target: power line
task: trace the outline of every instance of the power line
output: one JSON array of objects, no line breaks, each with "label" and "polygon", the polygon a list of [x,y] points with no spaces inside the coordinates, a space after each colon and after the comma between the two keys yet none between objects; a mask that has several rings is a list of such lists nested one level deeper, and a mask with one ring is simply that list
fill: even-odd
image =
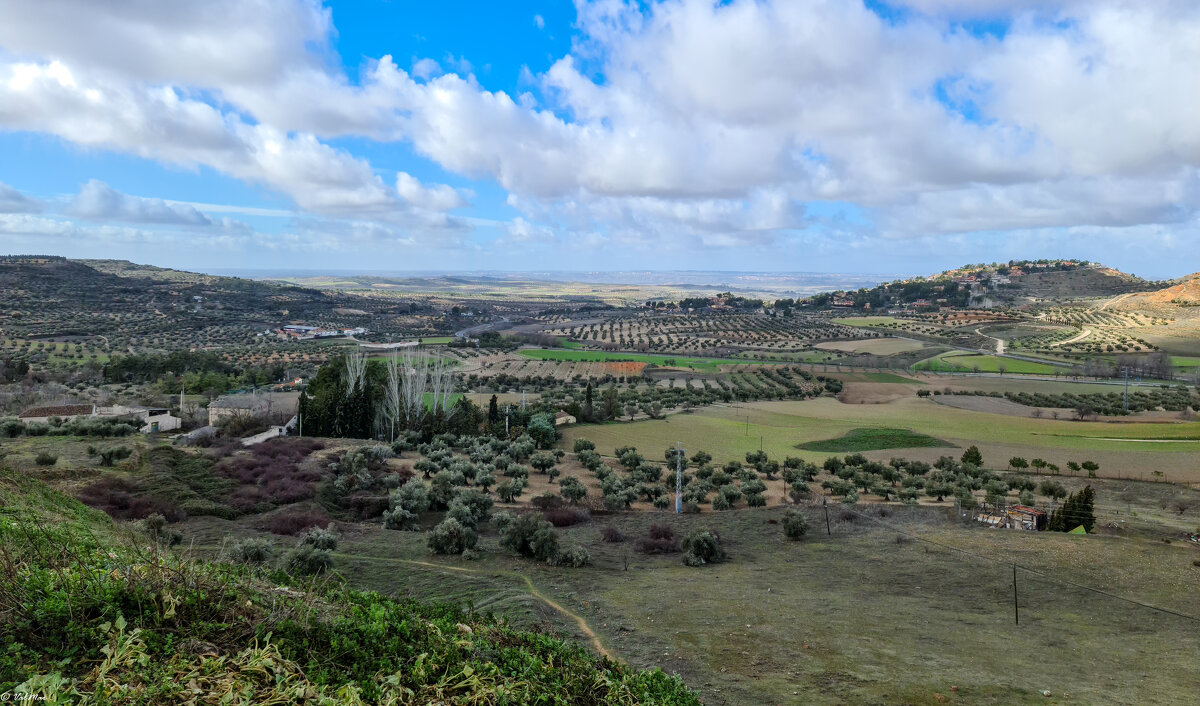
[{"label": "power line", "polygon": [[1200,623],[1200,617],[1190,615],[1145,603],[1096,588],[1047,574],[1044,572],[1011,562],[979,554],[957,547],[928,539],[919,535],[903,530],[880,519],[856,511],[846,506],[845,510],[859,517],[873,521],[893,531],[916,540],[935,546],[960,553],[974,558],[1007,566],[1011,565],[1029,573],[1048,580],[1068,585],[1155,611]]}]

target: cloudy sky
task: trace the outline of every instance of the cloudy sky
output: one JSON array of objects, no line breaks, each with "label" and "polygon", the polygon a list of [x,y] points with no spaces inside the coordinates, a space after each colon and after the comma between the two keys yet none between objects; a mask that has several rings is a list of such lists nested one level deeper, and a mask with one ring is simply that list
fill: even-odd
[{"label": "cloudy sky", "polygon": [[1101,261],[1152,278],[1200,271],[1200,4],[1193,0],[855,0],[484,1],[148,0],[0,0],[0,251],[127,259],[182,268],[712,270],[926,272],[967,262],[1065,256]]}]

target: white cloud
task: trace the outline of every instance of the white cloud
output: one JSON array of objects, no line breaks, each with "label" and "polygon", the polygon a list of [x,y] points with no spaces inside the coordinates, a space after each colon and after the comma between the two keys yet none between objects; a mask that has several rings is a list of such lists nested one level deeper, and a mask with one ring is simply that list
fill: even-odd
[{"label": "white cloud", "polygon": [[64,212],[70,215],[95,220],[112,220],[128,222],[199,226],[210,226],[214,224],[213,220],[192,206],[170,203],[160,199],[131,196],[117,191],[104,182],[94,179],[84,185]]},{"label": "white cloud", "polygon": [[[1077,226],[1119,228],[1187,222],[1200,208],[1196,194],[1200,144],[1200,9],[1194,2],[896,0],[913,11],[886,21],[856,1],[670,0],[654,3],[580,2],[572,50],[534,80],[544,101],[482,88],[464,57],[416,58],[409,74],[387,56],[366,63],[354,79],[333,66],[331,14],[314,0],[268,0],[203,9],[138,1],[113,8],[110,3],[48,1],[15,5],[0,32],[0,127],[52,133],[79,145],[122,151],[185,167],[207,166],[287,195],[304,211],[398,227],[460,233],[470,222],[445,215],[468,198],[448,185],[423,185],[403,171],[390,189],[366,161],[320,140],[354,136],[407,143],[449,172],[498,182],[522,214],[505,237],[528,227],[598,242],[668,242],[675,246],[780,248],[780,232],[812,227],[805,202],[846,201],[863,208],[886,236]],[[958,22],[997,18],[1004,29],[998,36],[975,36]]]},{"label": "white cloud", "polygon": [[10,186],[0,183],[0,213],[36,213],[41,211],[43,207],[40,201],[27,196]]},{"label": "white cloud", "polygon": [[539,14],[535,15],[533,20],[534,24],[539,30],[544,29],[545,25],[545,21],[543,16]]},{"label": "white cloud", "polygon": [[445,184],[423,185],[416,178],[405,172],[399,172],[397,176],[396,189],[401,198],[410,204],[419,208],[435,211],[447,211],[468,205],[465,195]]}]

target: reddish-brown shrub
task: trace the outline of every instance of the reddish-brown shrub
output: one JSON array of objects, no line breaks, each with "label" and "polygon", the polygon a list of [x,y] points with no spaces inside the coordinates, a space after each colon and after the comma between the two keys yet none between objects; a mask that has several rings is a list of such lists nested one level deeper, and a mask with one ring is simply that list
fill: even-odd
[{"label": "reddish-brown shrub", "polygon": [[609,543],[619,543],[625,541],[626,537],[620,529],[612,525],[606,525],[602,531],[602,540]]},{"label": "reddish-brown shrub", "polygon": [[638,551],[649,554],[662,554],[680,552],[680,540],[675,534],[673,529],[667,525],[651,524],[645,536],[639,538],[636,544]]},{"label": "reddish-brown shrub", "polygon": [[543,517],[556,527],[562,527],[574,525],[590,520],[590,513],[585,509],[579,508],[562,507],[543,511]]},{"label": "reddish-brown shrub", "polygon": [[326,527],[331,519],[323,512],[319,510],[306,510],[304,511],[287,511],[279,513],[270,518],[268,525],[269,531],[276,534],[289,535],[294,535],[304,531],[311,527]]},{"label": "reddish-brown shrub", "polygon": [[552,510],[560,508],[565,505],[564,499],[559,495],[548,492],[545,494],[532,498],[530,502],[535,507],[544,511]]},{"label": "reddish-brown shrub", "polygon": [[137,520],[158,513],[171,522],[183,520],[186,514],[165,499],[142,496],[142,489],[135,483],[127,479],[110,476],[93,482],[79,491],[77,498],[85,504],[105,512],[115,519]]},{"label": "reddish-brown shrub", "polygon": [[305,438],[277,438],[252,446],[247,453],[226,454],[215,467],[218,473],[236,482],[240,487],[231,493],[230,502],[238,511],[245,512],[265,509],[270,506],[294,503],[312,498],[315,494],[315,485],[322,477],[320,471],[301,468],[300,464],[314,451],[324,448],[322,442]]}]

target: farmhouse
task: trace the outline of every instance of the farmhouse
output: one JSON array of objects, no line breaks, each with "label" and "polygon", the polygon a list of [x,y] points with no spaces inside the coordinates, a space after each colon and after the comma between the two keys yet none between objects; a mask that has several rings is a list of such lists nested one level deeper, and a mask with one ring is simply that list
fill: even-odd
[{"label": "farmhouse", "polygon": [[298,408],[299,392],[269,392],[226,395],[211,402],[208,407],[209,425],[214,426],[223,418],[235,416],[258,416],[278,414],[289,417],[294,416]]},{"label": "farmhouse", "polygon": [[109,407],[96,407],[96,416],[107,417],[136,417],[143,423],[139,430],[143,433],[163,432],[178,430],[182,425],[182,420],[178,417],[172,416],[168,408],[152,408],[137,406],[116,405]]},{"label": "farmhouse", "polygon": [[577,418],[564,410],[560,410],[555,417],[555,425],[559,426],[577,423]]},{"label": "farmhouse", "polygon": [[28,408],[20,413],[18,418],[25,423],[46,423],[52,418],[57,418],[65,420],[81,417],[87,417],[94,416],[96,409],[94,405],[86,404],[72,404],[68,405],[57,405]]}]

